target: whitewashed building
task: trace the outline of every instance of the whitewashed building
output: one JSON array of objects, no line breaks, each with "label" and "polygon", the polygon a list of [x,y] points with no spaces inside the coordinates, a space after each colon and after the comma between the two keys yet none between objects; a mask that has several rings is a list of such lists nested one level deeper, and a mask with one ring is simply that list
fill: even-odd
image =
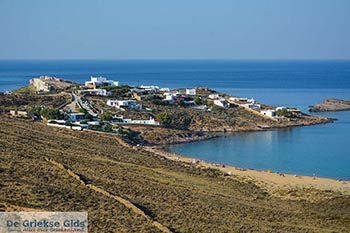
[{"label": "whitewashed building", "polygon": [[263,110],[259,112],[261,113],[261,114],[269,117],[273,117],[272,118],[276,116],[276,111],[274,110]]},{"label": "whitewashed building", "polygon": [[248,103],[246,104],[241,104],[240,106],[251,109],[256,110],[261,109],[261,105],[260,104],[256,104]]},{"label": "whitewashed building", "polygon": [[165,92],[170,92],[170,88],[160,88],[159,92],[160,91]]},{"label": "whitewashed building", "polygon": [[223,99],[218,99],[220,100],[214,100],[214,104],[221,107],[226,108],[230,107],[230,105],[227,101]]},{"label": "whitewashed building", "polygon": [[119,124],[133,124],[150,125],[160,125],[160,124],[155,118],[151,117],[150,116],[149,120],[138,120],[126,119],[122,117],[117,117],[118,121],[119,119]]},{"label": "whitewashed building", "polygon": [[91,80],[85,82],[85,86],[89,87],[90,88],[94,88],[106,86],[118,86],[119,84],[119,82],[118,81],[108,80],[105,78],[101,76],[99,77],[95,77],[91,76]]},{"label": "whitewashed building", "polygon": [[107,96],[111,95],[111,93],[104,89],[88,89],[84,90],[80,90],[79,93],[83,94],[98,95],[103,96]]},{"label": "whitewashed building", "polygon": [[186,95],[188,95],[195,96],[196,94],[196,89],[194,88],[190,89],[186,89]]},{"label": "whitewashed building", "polygon": [[115,107],[119,109],[122,107],[132,108],[133,109],[142,110],[142,105],[138,105],[136,100],[113,100],[109,99],[107,102],[107,105],[113,107]]},{"label": "whitewashed building", "polygon": [[230,97],[230,100],[236,102],[246,102],[248,103],[255,104],[255,102],[256,102],[254,98],[251,98],[249,99],[245,97]]},{"label": "whitewashed building", "polygon": [[220,98],[220,95],[218,94],[211,94],[207,97],[210,99],[216,99]]},{"label": "whitewashed building", "polygon": [[167,92],[162,95],[165,97],[164,100],[172,102],[176,97],[177,95],[178,94]]},{"label": "whitewashed building", "polygon": [[140,88],[146,91],[151,91],[155,92],[160,90],[159,86],[150,85],[150,86],[145,85],[141,85]]}]

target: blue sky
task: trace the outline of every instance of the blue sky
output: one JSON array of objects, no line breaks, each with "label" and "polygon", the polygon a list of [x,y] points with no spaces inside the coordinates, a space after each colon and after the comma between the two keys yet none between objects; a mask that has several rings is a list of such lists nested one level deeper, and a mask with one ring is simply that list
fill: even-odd
[{"label": "blue sky", "polygon": [[0,59],[163,59],[296,59],[350,59],[350,0],[188,0],[97,0],[93,1],[85,0],[0,0]]}]

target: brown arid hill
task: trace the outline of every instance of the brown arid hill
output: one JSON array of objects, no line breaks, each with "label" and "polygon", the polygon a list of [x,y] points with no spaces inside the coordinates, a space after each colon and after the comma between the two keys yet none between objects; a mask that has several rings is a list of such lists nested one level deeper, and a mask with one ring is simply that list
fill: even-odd
[{"label": "brown arid hill", "polygon": [[350,110],[350,101],[336,99],[332,98],[333,99],[327,99],[325,100],[321,103],[317,104],[309,109],[312,112],[320,112],[335,111],[339,111]]},{"label": "brown arid hill", "polygon": [[307,191],[307,195],[318,195],[316,199],[289,199],[288,196],[293,195],[303,196],[306,190],[297,189],[281,192],[279,196],[273,195],[243,176],[223,176],[221,171],[214,169],[205,169],[193,164],[169,160],[164,157],[125,144],[116,135],[86,131],[77,131],[49,127],[41,123],[11,119],[0,116],[0,211],[89,211],[89,232],[318,232],[350,232],[350,196],[334,191]]},{"label": "brown arid hill", "polygon": [[17,109],[29,109],[34,106],[39,106],[44,105],[48,107],[55,108],[56,108],[70,102],[71,100],[71,95],[66,93],[61,93],[59,94],[48,94],[44,95],[30,94],[4,94],[0,95],[0,110]]}]

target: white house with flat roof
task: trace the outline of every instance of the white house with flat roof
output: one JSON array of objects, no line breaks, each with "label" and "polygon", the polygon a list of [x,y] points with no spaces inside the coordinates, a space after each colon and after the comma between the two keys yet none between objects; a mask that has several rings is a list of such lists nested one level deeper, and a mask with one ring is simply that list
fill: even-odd
[{"label": "white house with flat roof", "polygon": [[230,100],[236,102],[246,102],[248,103],[255,104],[255,102],[256,102],[254,98],[251,98],[249,99],[245,97],[230,97]]},{"label": "white house with flat roof", "polygon": [[160,91],[165,92],[170,92],[170,88],[160,88],[159,92]]},{"label": "white house with flat roof", "polygon": [[186,89],[186,95],[191,95],[192,96],[196,95],[196,89],[194,88],[190,89]]},{"label": "white house with flat roof", "polygon": [[276,116],[276,111],[275,110],[267,109],[269,110],[264,110],[260,111],[261,114],[269,117],[273,117],[272,118]]},{"label": "white house with flat roof", "polygon": [[167,92],[162,95],[166,98],[164,100],[172,102],[176,97],[178,95],[175,93]]},{"label": "white house with flat roof", "polygon": [[142,105],[137,104],[137,101],[135,100],[113,100],[109,99],[107,102],[107,105],[113,107],[115,107],[119,109],[122,107],[126,107],[139,110],[142,110]]},{"label": "white house with flat roof", "polygon": [[218,94],[211,94],[207,97],[210,99],[216,99],[220,98],[220,95]]},{"label": "white house with flat roof", "polygon": [[82,90],[78,91],[79,93],[84,94],[96,95],[103,96],[107,96],[111,95],[111,93],[104,89],[85,89],[87,90]]},{"label": "white house with flat roof", "polygon": [[160,90],[160,87],[158,86],[151,85],[149,86],[145,85],[141,85],[140,88],[146,91],[154,91],[155,92]]},{"label": "white house with flat roof", "polygon": [[133,124],[150,125],[160,125],[160,124],[156,119],[151,116],[149,119],[150,120],[135,120],[123,118],[121,115],[121,117],[117,117],[117,120],[119,120],[119,122],[115,122],[113,123],[122,124]]},{"label": "white house with flat roof", "polygon": [[91,76],[91,80],[85,82],[85,86],[86,86],[90,88],[94,88],[106,86],[118,86],[119,84],[119,82],[118,81],[108,80],[104,77],[100,76],[101,77],[95,77]]},{"label": "white house with flat roof", "polygon": [[230,107],[230,104],[224,99],[220,99],[218,100],[214,100],[214,104],[221,107],[226,108]]},{"label": "white house with flat roof", "polygon": [[261,107],[261,105],[260,104],[256,104],[249,103],[245,104],[241,104],[240,106],[251,109],[256,110],[260,109]]}]

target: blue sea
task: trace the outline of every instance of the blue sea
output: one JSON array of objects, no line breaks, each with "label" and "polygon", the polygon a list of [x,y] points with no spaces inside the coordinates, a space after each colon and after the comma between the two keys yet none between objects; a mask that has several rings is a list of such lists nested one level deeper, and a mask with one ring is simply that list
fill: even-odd
[{"label": "blue sea", "polygon": [[[230,94],[245,97],[253,97],[260,102],[271,105],[297,107],[306,112],[309,106],[331,97],[350,100],[350,60],[317,61],[299,60],[276,61],[272,60],[259,61],[249,60],[141,60],[98,61],[90,60],[33,60],[29,61],[23,60],[10,61],[0,60],[0,91],[11,90],[28,85],[29,79],[43,75],[54,76],[82,83],[92,76],[104,76],[110,79],[117,80],[122,84],[135,85],[155,85],[172,88],[204,86]],[[350,111],[323,113],[316,114],[339,119],[335,122],[330,124],[257,132],[228,134],[224,136],[213,140],[169,146],[168,150],[180,154],[213,162],[259,170],[269,169],[280,172],[302,175],[314,175],[338,179],[350,180]]]}]

